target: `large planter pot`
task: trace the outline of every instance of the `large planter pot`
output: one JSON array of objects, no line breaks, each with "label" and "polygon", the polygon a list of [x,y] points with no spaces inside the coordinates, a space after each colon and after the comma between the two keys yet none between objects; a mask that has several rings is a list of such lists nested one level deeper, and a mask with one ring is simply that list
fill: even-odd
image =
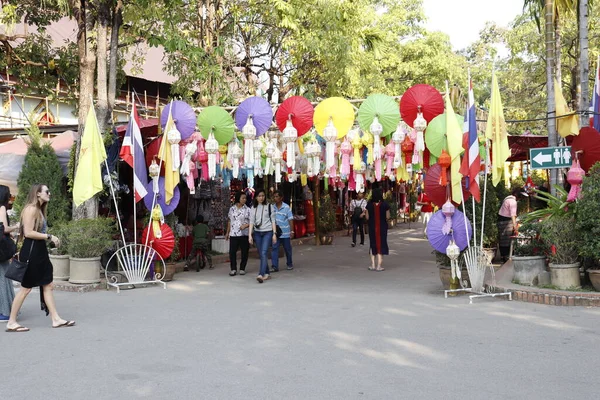
[{"label": "large planter pot", "polygon": [[580,287],[580,278],[579,269],[580,263],[566,264],[555,264],[551,263],[549,264],[551,279],[551,284],[561,289],[577,288]]},{"label": "large planter pot", "polygon": [[69,282],[76,284],[91,284],[100,282],[100,267],[101,269],[100,257],[86,258],[78,258],[70,257],[70,275]]},{"label": "large planter pot", "polygon": [[595,290],[600,292],[600,270],[588,270],[588,273],[589,279],[591,283]]},{"label": "large planter pot", "polygon": [[70,255],[49,255],[50,260],[53,266],[53,280],[65,281],[69,280],[70,274]]},{"label": "large planter pot", "polygon": [[491,248],[483,248],[483,251],[486,256],[489,265],[491,265],[492,264],[497,252],[497,248],[495,247]]},{"label": "large planter pot", "polygon": [[529,286],[537,284],[538,277],[539,273],[545,271],[546,260],[546,256],[513,256],[512,258],[514,269],[514,277],[513,279],[516,283]]},{"label": "large planter pot", "polygon": [[[168,262],[170,263],[165,263],[165,265],[166,271],[162,273],[164,273],[164,277],[162,280],[166,282],[172,281],[174,276],[177,271],[176,270],[176,263],[172,262]],[[162,263],[156,263],[159,264],[159,268],[162,268]]]},{"label": "large planter pot", "polygon": [[[452,275],[451,274],[451,270],[449,266],[444,266],[438,265],[440,279],[444,290],[450,290],[450,283]],[[463,267],[461,270],[461,281],[467,281],[467,287],[470,287],[470,281],[467,268]]]}]

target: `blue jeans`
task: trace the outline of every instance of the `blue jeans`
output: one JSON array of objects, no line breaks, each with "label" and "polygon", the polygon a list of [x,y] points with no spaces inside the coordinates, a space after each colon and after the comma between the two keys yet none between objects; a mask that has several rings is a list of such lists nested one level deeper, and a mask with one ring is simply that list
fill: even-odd
[{"label": "blue jeans", "polygon": [[272,241],[273,233],[272,231],[264,232],[254,231],[253,234],[254,240],[259,253],[260,259],[260,267],[258,275],[263,276],[268,274],[267,253],[270,245]]},{"label": "blue jeans", "polygon": [[276,270],[279,269],[279,248],[280,244],[283,244],[284,251],[286,256],[286,263],[287,267],[293,267],[292,257],[292,253],[291,238],[278,238],[277,242],[272,246],[272,268]]}]

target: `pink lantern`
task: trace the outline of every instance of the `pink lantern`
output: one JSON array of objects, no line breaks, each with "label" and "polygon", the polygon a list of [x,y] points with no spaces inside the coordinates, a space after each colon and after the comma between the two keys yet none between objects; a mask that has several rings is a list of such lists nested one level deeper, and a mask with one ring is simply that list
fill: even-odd
[{"label": "pink lantern", "polygon": [[567,198],[568,201],[574,201],[580,198],[581,192],[581,185],[586,172],[580,167],[579,159],[575,159],[567,175],[567,181],[571,184],[571,188]]},{"label": "pink lantern", "polygon": [[386,166],[386,176],[387,176],[391,179],[393,179],[394,175],[392,168],[393,168],[394,160],[396,152],[396,146],[394,142],[392,141],[391,140],[385,148]]},{"label": "pink lantern", "polygon": [[442,212],[445,217],[445,221],[443,226],[442,229],[442,233],[446,235],[449,235],[451,231],[452,227],[452,216],[454,215],[455,211],[455,207],[450,200],[449,198],[446,202],[442,207]]}]

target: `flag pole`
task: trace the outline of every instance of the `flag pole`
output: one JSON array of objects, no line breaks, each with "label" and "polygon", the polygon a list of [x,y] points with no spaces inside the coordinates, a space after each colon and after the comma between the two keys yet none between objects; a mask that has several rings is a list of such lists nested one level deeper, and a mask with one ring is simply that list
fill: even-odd
[{"label": "flag pole", "polygon": [[[132,136],[132,151],[133,175],[134,179],[133,186],[133,206],[134,228],[134,243],[136,251],[136,257],[137,255],[137,204],[135,184],[135,170],[136,162],[135,164],[136,155],[136,151],[135,140]],[[132,94],[132,104],[131,119],[136,118],[133,112],[135,107],[135,100]]]}]

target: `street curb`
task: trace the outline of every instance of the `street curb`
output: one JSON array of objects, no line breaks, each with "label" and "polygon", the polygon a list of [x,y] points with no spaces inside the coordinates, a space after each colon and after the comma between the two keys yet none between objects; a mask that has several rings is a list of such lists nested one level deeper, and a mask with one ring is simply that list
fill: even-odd
[{"label": "street curb", "polygon": [[511,292],[513,300],[547,305],[560,306],[573,306],[596,307],[600,307],[600,293],[592,293],[572,292],[547,290],[535,288],[530,290],[524,289],[507,288],[497,287],[495,291],[502,292]]}]

